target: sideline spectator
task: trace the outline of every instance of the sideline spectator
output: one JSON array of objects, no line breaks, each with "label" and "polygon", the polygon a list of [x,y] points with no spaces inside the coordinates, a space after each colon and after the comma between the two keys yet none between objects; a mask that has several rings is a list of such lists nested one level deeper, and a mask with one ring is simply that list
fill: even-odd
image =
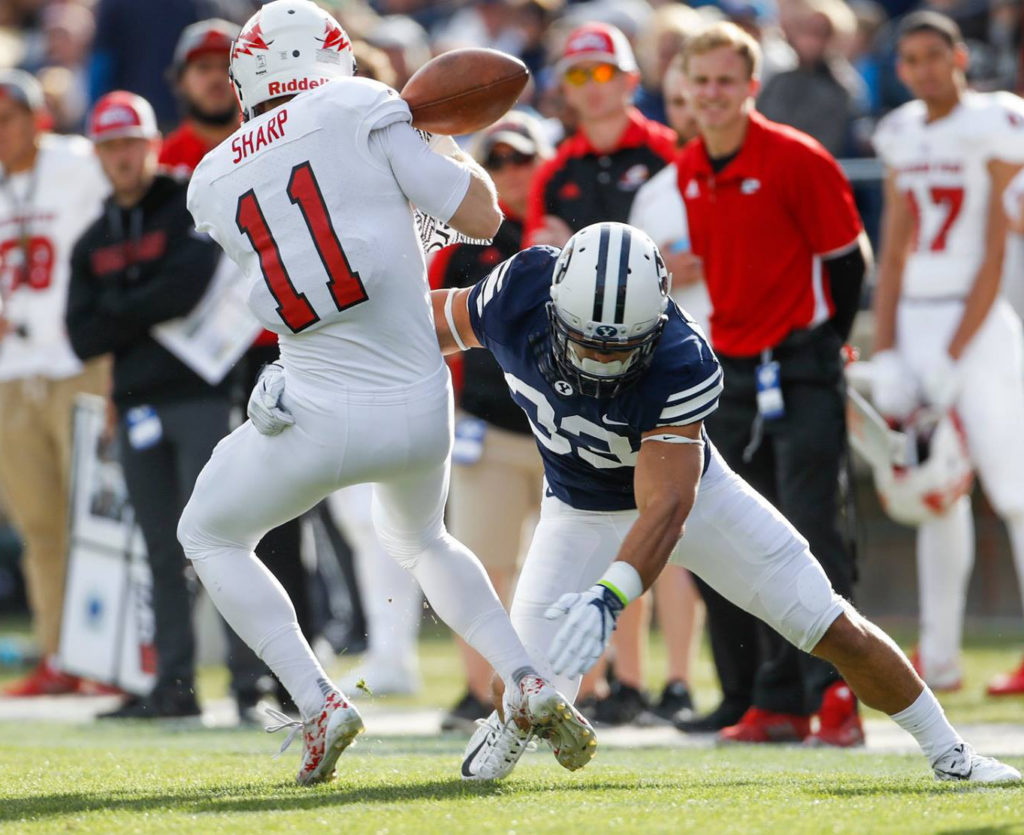
[{"label": "sideline spectator", "polygon": [[[1024,422],[1024,368],[1021,363],[1021,321],[1000,293],[1007,225],[1002,209],[1003,193],[1024,161],[1024,101],[1008,93],[974,93],[966,90],[967,50],[959,28],[948,16],[922,11],[903,18],[897,37],[898,75],[916,98],[880,121],[874,144],[886,167],[883,243],[875,301],[874,400],[882,415],[903,422],[924,405],[942,415],[954,407],[966,439],[966,448],[992,506],[1006,524],[1022,593],[1024,588],[1024,449],[1019,429]],[[960,658],[964,611],[974,552],[974,528],[969,495],[964,495],[917,528],[917,550],[920,610],[919,672],[934,690],[960,689],[962,673]],[[991,683],[990,695],[1024,694],[1024,670]]]},{"label": "sideline spectator", "polygon": [[[725,373],[725,386],[718,411],[706,422],[710,436],[728,464],[778,508],[806,539],[838,593],[851,597],[855,567],[838,528],[839,474],[847,450],[841,349],[856,312],[869,250],[848,183],[833,158],[808,135],[769,121],[752,108],[758,85],[760,49],[752,37],[731,23],[719,23],[690,38],[684,50],[685,89],[702,134],[685,146],[678,159],[679,187],[685,201],[693,251],[702,264],[712,305],[711,341]],[[810,735],[810,715],[819,712],[818,742],[841,745],[862,744],[863,733],[852,694],[830,664],[796,650],[780,636],[698,581],[707,606],[712,646],[724,696],[722,704],[709,716],[679,724],[684,730],[721,730],[723,740],[743,742],[799,741]]]},{"label": "sideline spectator", "polygon": [[[212,387],[152,338],[149,330],[158,323],[187,314],[203,296],[219,261],[220,249],[211,239],[196,233],[185,204],[187,183],[157,173],[160,137],[152,108],[144,99],[123,90],[104,95],[89,116],[89,136],[113,190],[102,215],[88,228],[74,248],[67,314],[68,333],[75,352],[83,359],[113,353],[114,382],[112,396],[117,411],[121,461],[131,501],[144,538],[153,578],[152,596],[157,656],[157,678],[152,692],[144,697],[130,696],[120,707],[99,718],[193,717],[201,713],[195,694],[195,645],[191,615],[192,591],[186,579],[186,561],[175,534],[178,519],[198,475],[216,443],[227,434],[230,405],[228,381]],[[246,695],[254,691],[263,667],[255,655],[228,629],[233,690],[243,719]]]},{"label": "sideline spectator", "polygon": [[[542,495],[543,466],[527,419],[511,398],[501,370],[489,352],[475,351],[462,354],[461,412],[456,420],[451,489],[448,512],[452,533],[478,555],[504,605],[509,605],[520,554],[525,552]],[[505,218],[490,246],[454,245],[439,252],[429,267],[431,288],[459,288],[473,285],[499,264],[520,251],[531,178],[541,162],[552,155],[538,121],[524,113],[512,112],[482,133],[473,145],[473,156],[492,177]],[[491,669],[484,657],[457,638],[467,682],[467,692],[442,720],[442,730],[475,730],[475,721],[491,714]]]},{"label": "sideline spectator", "polygon": [[185,27],[205,17],[202,0],[159,0],[158,4],[136,0],[99,0],[96,7],[96,35],[90,67],[90,93],[93,101],[111,90],[127,90],[138,94],[151,103],[157,115],[159,126],[168,129],[178,122],[177,104],[165,76],[167,67],[171,65],[179,36]]},{"label": "sideline spectator", "polygon": [[853,36],[857,20],[843,0],[798,0],[783,19],[784,29],[798,59],[797,68],[776,74],[764,84],[757,97],[757,109],[771,120],[793,126],[817,139],[832,155],[841,156],[851,147],[851,127],[854,119],[867,105],[866,85],[841,52],[841,44]]},{"label": "sideline spectator", "polygon": [[106,394],[109,383],[109,364],[103,360],[82,364],[72,350],[63,326],[72,246],[85,227],[98,215],[108,187],[86,141],[79,137],[58,137],[40,131],[44,96],[36,79],[20,70],[0,71],[0,297],[4,303],[0,315],[0,479],[8,511],[25,544],[23,566],[35,635],[44,659],[29,676],[6,687],[5,696],[33,696],[75,692],[79,680],[55,670],[53,660],[58,649],[65,584],[73,402],[78,393]]}]

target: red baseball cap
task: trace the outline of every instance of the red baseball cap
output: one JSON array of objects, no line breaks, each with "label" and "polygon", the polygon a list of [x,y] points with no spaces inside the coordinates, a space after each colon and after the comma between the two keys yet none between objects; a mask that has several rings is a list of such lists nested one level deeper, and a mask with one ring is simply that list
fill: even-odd
[{"label": "red baseball cap", "polygon": [[90,114],[88,122],[88,137],[95,143],[120,138],[136,138],[151,139],[159,136],[155,114],[149,102],[140,96],[127,91],[114,91],[105,95],[98,100]]},{"label": "red baseball cap", "polygon": [[240,31],[240,27],[226,20],[215,18],[211,18],[190,25],[183,30],[176,45],[170,71],[175,75],[179,75],[188,62],[203,54],[230,54],[232,43]]},{"label": "red baseball cap", "polygon": [[611,63],[623,72],[637,72],[638,66],[632,48],[623,32],[613,25],[596,22],[582,25],[570,33],[565,43],[561,57],[556,65],[556,70],[560,75],[575,64],[588,61]]}]

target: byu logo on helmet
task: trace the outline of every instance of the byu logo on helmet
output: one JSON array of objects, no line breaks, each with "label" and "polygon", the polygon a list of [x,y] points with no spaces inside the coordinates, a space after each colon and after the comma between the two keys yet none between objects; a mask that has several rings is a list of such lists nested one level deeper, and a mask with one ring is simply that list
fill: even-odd
[{"label": "byu logo on helmet", "polygon": [[571,396],[574,392],[573,387],[567,382],[563,380],[559,380],[554,383],[554,388],[559,395],[566,396]]},{"label": "byu logo on helmet", "polygon": [[655,244],[643,231],[621,223],[599,223],[581,229],[570,238],[555,263],[548,312],[551,334],[551,381],[569,381],[578,393],[607,398],[637,379],[649,365],[667,318],[669,276]]}]

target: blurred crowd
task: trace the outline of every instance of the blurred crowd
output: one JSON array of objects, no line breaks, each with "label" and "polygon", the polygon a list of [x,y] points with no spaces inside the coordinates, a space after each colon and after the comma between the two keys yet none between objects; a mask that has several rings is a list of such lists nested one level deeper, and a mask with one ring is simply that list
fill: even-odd
[{"label": "blurred crowd", "polygon": [[[377,0],[317,0],[338,18],[352,37],[359,72],[399,89],[432,55],[461,46],[488,46],[519,56],[532,72],[518,111],[482,135],[460,140],[493,177],[507,219],[491,247],[445,249],[429,266],[433,286],[466,286],[529,243],[562,244],[585,219],[529,205],[539,176],[559,185],[557,199],[580,200],[577,189],[604,182],[601,170],[557,180],[573,158],[587,155],[572,142],[594,141],[592,112],[581,90],[601,70],[587,62],[577,83],[571,76],[574,46],[566,40],[584,24],[610,24],[629,44],[611,41],[600,57],[618,71],[638,74],[630,90],[642,139],[604,154],[599,166],[659,170],[697,130],[680,94],[678,54],[685,40],[708,23],[729,19],[757,40],[764,54],[757,108],[766,118],[805,130],[837,158],[872,157],[871,136],[880,117],[910,98],[895,73],[896,26],[903,15],[922,8],[938,10],[959,23],[970,52],[969,83],[982,90],[1022,90],[1021,0],[852,0],[731,0],[689,4],[640,0]],[[42,128],[57,134],[89,134],[94,141],[173,135],[161,158],[165,168],[186,176],[205,150],[232,132],[238,119],[226,79],[227,41],[260,4],[254,0],[0,0],[0,68],[22,69],[37,80],[46,105],[30,105]],[[462,396],[449,515],[453,533],[479,554],[502,598],[507,601],[540,497],[541,471],[529,427],[509,399],[494,361],[480,351],[456,369]],[[693,704],[688,687],[694,639],[700,632],[702,606],[687,571],[667,570],[654,590],[655,609],[670,650],[663,692],[652,700],[644,692],[643,646],[651,613],[640,603],[621,621],[615,661],[589,678],[583,693],[598,720],[615,724],[652,716],[680,721],[692,719]],[[422,604],[417,586],[382,553],[367,523],[366,495],[349,494],[335,499],[356,559],[369,636],[369,653],[344,688],[349,693],[364,678],[379,693],[413,693],[420,684],[415,645]],[[446,720],[448,727],[469,727],[486,713],[491,674],[482,658],[463,645],[467,691]],[[195,714],[191,659],[184,658],[165,684],[170,695],[158,704],[128,700],[120,716]],[[138,118],[140,131],[105,134],[93,108],[114,90],[141,96],[124,102]],[[662,204],[652,190],[644,203],[595,208],[594,220],[628,220],[649,230],[662,218]],[[260,554],[295,597],[304,598],[302,576],[281,577],[300,541],[297,527],[280,534],[277,546]],[[261,669],[255,659],[236,660],[232,667],[234,692],[244,719],[255,705]],[[710,305],[700,280],[688,281],[682,244],[673,269],[684,306],[700,320]],[[179,401],[217,399],[219,420],[210,430],[209,448],[227,429],[227,386],[175,392]],[[246,395],[261,363],[275,356],[265,337],[245,360]],[[183,483],[150,498],[166,510],[184,502],[191,486]],[[152,521],[151,561],[160,537],[173,541],[174,515]],[[869,232],[879,205],[877,189],[856,195]],[[41,692],[61,692],[79,685],[44,668]],[[735,722],[751,702],[747,701],[695,730],[715,730]],[[36,615],[59,606],[59,585],[32,604]],[[160,557],[164,569],[180,575],[185,565],[175,543],[174,552]],[[134,475],[137,502],[159,465]],[[41,649],[53,657],[57,630],[52,616]],[[160,642],[192,643],[180,629],[172,639],[165,625]],[[174,601],[157,607],[186,607],[189,591],[181,587]],[[210,450],[191,453],[192,478]],[[180,419],[184,435],[197,419],[190,413]],[[208,19],[220,20],[212,29],[188,29]],[[117,192],[111,162],[105,170]],[[135,447],[127,427],[124,445]],[[175,421],[163,413],[167,432]],[[141,405],[127,399],[120,409]]]},{"label": "blurred crowd", "polygon": [[[353,37],[366,43],[359,54],[368,75],[382,75],[397,88],[434,53],[465,46],[489,46],[519,56],[533,72],[532,85],[522,102],[569,127],[574,119],[561,97],[553,67],[568,31],[584,21],[605,21],[621,29],[634,45],[642,81],[636,104],[645,115],[666,122],[661,86],[669,61],[688,31],[718,18],[734,21],[759,40],[765,56],[758,107],[767,117],[805,129],[837,156],[871,155],[868,138],[876,118],[908,99],[894,72],[894,23],[911,8],[931,8],[947,14],[959,23],[971,53],[969,78],[973,87],[987,91],[1020,87],[1021,4],[1015,0],[941,0],[927,4],[902,0],[724,0],[691,4],[637,0],[440,0],[322,0]],[[37,75],[43,85],[55,131],[80,132],[90,103],[111,89],[129,89],[151,101],[163,130],[175,125],[181,116],[166,74],[180,30],[190,23],[215,16],[241,24],[260,4],[255,0],[6,0],[0,6],[0,66],[19,67]]]}]

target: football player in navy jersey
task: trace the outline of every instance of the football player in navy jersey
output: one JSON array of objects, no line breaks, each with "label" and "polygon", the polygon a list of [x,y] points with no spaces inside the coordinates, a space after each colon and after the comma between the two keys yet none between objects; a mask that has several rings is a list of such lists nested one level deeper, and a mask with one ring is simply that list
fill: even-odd
[{"label": "football player in navy jersey", "polygon": [[[730,600],[759,617],[800,648],[832,662],[863,703],[887,713],[917,740],[939,779],[1011,783],[1022,779],[1017,769],[975,753],[950,725],[937,701],[893,642],[834,592],[805,540],[774,508],[727,467],[705,436],[701,421],[716,408],[723,374],[700,328],[668,298],[670,279],[656,245],[642,231],[620,223],[599,223],[576,232],[562,250],[535,246],[509,258],[473,287],[432,292],[437,335],[444,353],[485,346],[500,364],[513,397],[528,416],[544,461],[546,480],[541,516],[515,592],[510,617],[539,671],[564,694],[575,694],[580,677],[600,657],[625,606],[648,588],[670,558],[697,574]],[[497,779],[511,772],[531,737],[498,709],[481,725],[469,742],[461,769],[465,779]]]}]

